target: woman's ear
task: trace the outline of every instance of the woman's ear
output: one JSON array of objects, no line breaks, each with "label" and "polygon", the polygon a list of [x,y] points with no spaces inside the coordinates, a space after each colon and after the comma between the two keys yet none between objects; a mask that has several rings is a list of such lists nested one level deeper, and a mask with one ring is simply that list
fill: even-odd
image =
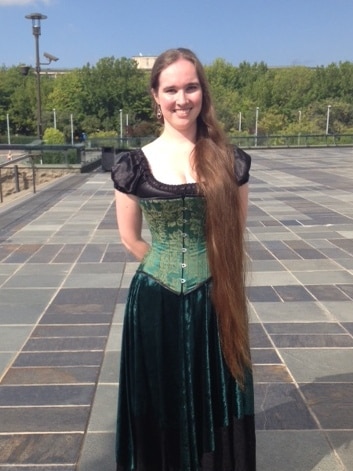
[{"label": "woman's ear", "polygon": [[157,94],[154,89],[151,89],[151,94],[156,104],[159,105],[159,103],[157,99]]}]

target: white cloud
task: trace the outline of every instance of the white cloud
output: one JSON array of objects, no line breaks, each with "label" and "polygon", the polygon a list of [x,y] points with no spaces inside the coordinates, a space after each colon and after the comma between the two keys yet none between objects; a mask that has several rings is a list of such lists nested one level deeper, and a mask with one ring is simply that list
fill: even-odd
[{"label": "white cloud", "polygon": [[34,4],[33,5],[40,3],[48,5],[49,4],[53,1],[51,0],[0,0],[0,7],[5,6],[22,6]]}]

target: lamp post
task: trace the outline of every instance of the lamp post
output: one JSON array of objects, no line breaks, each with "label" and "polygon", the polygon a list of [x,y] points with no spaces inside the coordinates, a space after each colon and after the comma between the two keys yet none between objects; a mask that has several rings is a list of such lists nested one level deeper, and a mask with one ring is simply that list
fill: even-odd
[{"label": "lamp post", "polygon": [[298,146],[300,146],[300,139],[301,131],[300,133],[301,127],[302,117],[302,113],[300,109],[298,112],[298,121],[299,125],[298,136]]},{"label": "lamp post", "polygon": [[42,129],[42,120],[41,99],[40,76],[40,70],[39,47],[39,37],[41,34],[41,20],[47,19],[47,16],[40,13],[33,13],[25,16],[26,19],[30,19],[32,22],[32,32],[35,38],[36,62],[36,67],[35,67],[37,78],[37,138],[42,139],[43,130]]},{"label": "lamp post", "polygon": [[53,112],[53,124],[55,130],[57,127],[56,114],[56,110],[54,107]]},{"label": "lamp post", "polygon": [[9,115],[7,112],[6,116],[7,124],[7,136],[9,146],[11,144],[10,129],[10,124]]},{"label": "lamp post", "polygon": [[331,105],[328,105],[327,109],[327,113],[326,128],[326,135],[328,135],[329,131],[329,125],[330,113]]},{"label": "lamp post", "polygon": [[256,111],[255,124],[255,135],[256,137],[255,142],[255,146],[257,146],[258,127],[258,121],[259,111],[259,107],[256,107]]},{"label": "lamp post", "polygon": [[[121,109],[119,110],[120,118],[120,139],[121,141],[122,139],[123,135],[123,121],[122,123],[123,117],[123,110]],[[120,140],[120,146],[121,144],[121,142]]]},{"label": "lamp post", "polygon": [[73,118],[73,114],[70,114],[70,120],[71,136],[71,145],[74,145],[74,131]]},{"label": "lamp post", "polygon": [[300,144],[300,140],[301,132],[300,133],[301,126],[301,122],[302,112],[300,109],[298,112],[298,121],[299,125],[298,140],[298,147]]},{"label": "lamp post", "polygon": [[242,126],[242,114],[243,113],[239,112],[239,118],[238,127],[238,131],[241,132]]}]

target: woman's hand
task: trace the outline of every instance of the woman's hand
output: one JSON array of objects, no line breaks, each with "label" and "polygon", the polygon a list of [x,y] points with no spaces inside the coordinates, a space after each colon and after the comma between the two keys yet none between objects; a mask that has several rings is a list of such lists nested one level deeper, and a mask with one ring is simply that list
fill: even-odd
[{"label": "woman's hand", "polygon": [[148,243],[142,238],[142,213],[139,204],[139,199],[135,196],[123,193],[115,190],[115,196],[117,220],[121,241],[128,251],[134,255],[138,261],[142,260],[150,248]]}]

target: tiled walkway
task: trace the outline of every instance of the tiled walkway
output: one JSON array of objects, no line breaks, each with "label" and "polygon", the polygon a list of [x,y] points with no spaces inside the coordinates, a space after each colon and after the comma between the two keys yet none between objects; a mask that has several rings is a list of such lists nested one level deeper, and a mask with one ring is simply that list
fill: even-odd
[{"label": "tiled walkway", "polygon": [[[114,471],[114,440],[119,354],[123,311],[129,283],[136,266],[121,246],[115,222],[112,186],[108,172],[68,177],[25,201],[0,207],[0,471]],[[248,229],[250,263],[249,296],[251,311],[251,335],[256,387],[258,471],[352,471],[353,462],[353,149],[252,150],[253,159]]]}]

